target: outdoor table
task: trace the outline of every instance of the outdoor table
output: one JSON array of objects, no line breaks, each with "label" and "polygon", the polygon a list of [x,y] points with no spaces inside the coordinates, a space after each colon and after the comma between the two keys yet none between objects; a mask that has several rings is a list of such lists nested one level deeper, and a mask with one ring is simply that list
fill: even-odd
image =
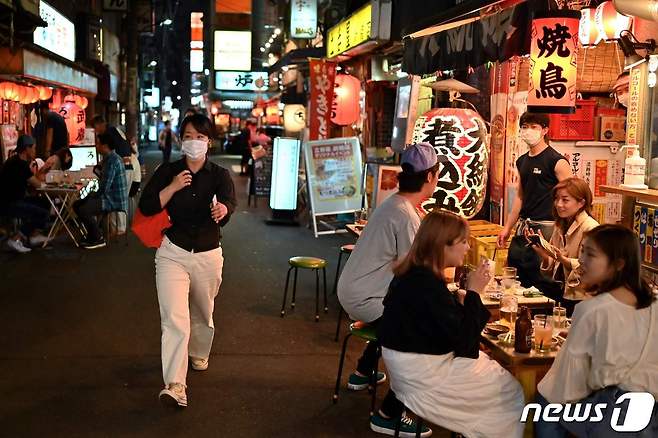
[{"label": "outdoor table", "polygon": [[[73,232],[67,223],[71,219],[79,229],[82,229],[75,219],[73,211],[73,202],[77,199],[82,188],[82,184],[76,184],[75,187],[68,187],[52,186],[44,184],[36,191],[43,194],[49,202],[56,214],[56,218],[48,233],[47,238],[43,245],[44,248],[52,238],[64,227],[74,244],[79,247],[78,242]],[[58,199],[62,202],[58,207],[55,201]]]},{"label": "outdoor table", "polygon": [[[515,352],[513,346],[509,347],[501,345],[501,341],[484,333],[481,338],[481,343],[485,348],[489,350],[489,356],[498,362],[514,376],[519,382],[523,389],[526,403],[534,402],[537,394],[537,385],[548,371],[557,356],[558,350],[554,350],[544,353],[535,351],[534,346],[529,353],[519,353]],[[527,422],[525,427],[524,436],[529,438],[533,436],[533,422]]]},{"label": "outdoor table", "polygon": [[[518,301],[518,307],[524,306],[528,308],[532,311],[539,310],[551,310],[556,305],[555,301],[545,296],[531,297],[527,297],[519,295],[515,295]],[[499,308],[499,300],[490,299],[485,294],[481,294],[481,298],[483,303],[490,311],[494,310],[496,314],[495,316],[493,311],[492,314],[497,320],[497,312]]]}]

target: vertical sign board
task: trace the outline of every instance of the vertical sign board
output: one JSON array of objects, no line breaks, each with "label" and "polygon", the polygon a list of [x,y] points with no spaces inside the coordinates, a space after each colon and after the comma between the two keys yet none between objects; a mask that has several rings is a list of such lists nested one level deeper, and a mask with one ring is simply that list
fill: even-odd
[{"label": "vertical sign board", "polygon": [[290,32],[292,38],[299,38],[310,39],[315,38],[317,31],[317,0],[291,0],[291,9]]},{"label": "vertical sign board", "polygon": [[305,142],[304,146],[308,191],[311,202],[311,215],[313,219],[314,233],[316,237],[320,234],[334,233],[336,231],[328,231],[318,232],[316,216],[329,215],[359,211],[362,203],[363,182],[362,175],[363,168],[359,140],[355,137],[347,137]]},{"label": "vertical sign board", "polygon": [[204,63],[203,50],[204,46],[203,37],[203,12],[191,12],[190,17],[191,36],[190,45],[190,72],[204,72]]},{"label": "vertical sign board", "polygon": [[299,163],[300,141],[293,138],[275,137],[273,147],[273,155],[270,198],[270,207],[274,210],[296,210],[297,206],[297,194]]}]

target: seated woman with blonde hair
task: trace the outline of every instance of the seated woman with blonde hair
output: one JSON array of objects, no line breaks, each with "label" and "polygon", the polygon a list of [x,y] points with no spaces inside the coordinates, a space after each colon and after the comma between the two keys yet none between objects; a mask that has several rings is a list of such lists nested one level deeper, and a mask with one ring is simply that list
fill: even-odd
[{"label": "seated woman with blonde hair", "polygon": [[390,384],[397,397],[412,411],[426,420],[469,437],[510,438],[521,437],[524,426],[519,421],[524,404],[522,388],[512,375],[478,349],[481,333],[490,316],[479,295],[490,280],[489,269],[483,264],[470,275],[467,284],[468,291],[459,291],[454,294],[448,290],[443,272],[446,267],[461,266],[468,249],[468,224],[464,219],[452,213],[434,210],[423,219],[409,253],[394,270],[395,275],[384,302],[384,311],[377,335],[382,345],[382,355],[390,375]]}]

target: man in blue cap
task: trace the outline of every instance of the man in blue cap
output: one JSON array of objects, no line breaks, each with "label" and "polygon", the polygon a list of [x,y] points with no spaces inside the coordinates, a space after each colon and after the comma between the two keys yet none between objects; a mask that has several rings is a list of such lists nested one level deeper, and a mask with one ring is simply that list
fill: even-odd
[{"label": "man in blue cap", "polygon": [[[398,173],[399,191],[383,202],[372,214],[341,274],[337,288],[338,297],[342,306],[352,319],[361,321],[376,326],[383,313],[383,301],[390,283],[394,276],[392,270],[393,264],[406,255],[410,248],[424,213],[420,206],[422,202],[431,197],[437,184],[439,165],[436,152],[429,143],[410,145],[402,154],[401,161],[402,172]],[[404,405],[396,399],[395,395],[390,389],[379,411],[371,417],[370,428],[377,432],[393,435],[397,420],[404,412]],[[355,372],[350,375],[347,389],[356,390],[366,389],[375,366],[379,343],[370,341],[360,359]],[[401,437],[415,432],[416,424],[409,418],[404,418],[401,425]],[[431,429],[424,427],[421,436],[426,437],[431,435]],[[377,374],[378,383],[386,380],[385,373]]]}]

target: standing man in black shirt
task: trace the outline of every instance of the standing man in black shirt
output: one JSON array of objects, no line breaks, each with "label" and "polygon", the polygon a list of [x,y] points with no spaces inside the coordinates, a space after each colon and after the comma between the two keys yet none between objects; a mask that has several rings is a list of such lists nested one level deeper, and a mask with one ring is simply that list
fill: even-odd
[{"label": "standing man in black shirt", "polygon": [[530,150],[517,159],[516,164],[520,179],[519,187],[506,223],[498,238],[498,246],[503,247],[516,224],[520,220],[516,233],[511,242],[508,254],[508,266],[516,267],[521,282],[524,287],[536,285],[539,279],[541,260],[532,248],[528,247],[523,231],[528,228],[536,231],[540,230],[548,241],[552,234],[554,221],[552,210],[552,190],[558,182],[572,176],[568,161],[558,152],[546,143],[549,126],[549,117],[544,114],[536,114],[525,112],[520,119],[520,138]]},{"label": "standing man in black shirt", "polygon": [[154,215],[166,208],[172,224],[167,230],[155,257],[156,271],[156,282],[161,319],[162,338],[162,365],[165,388],[158,394],[162,403],[174,407],[187,407],[187,398],[185,393],[188,359],[194,370],[203,371],[207,369],[214,332],[213,314],[214,300],[218,293],[222,278],[223,257],[220,242],[220,230],[228,221],[236,206],[234,186],[228,171],[207,159],[208,144],[212,137],[212,126],[210,120],[201,113],[185,117],[181,125],[183,158],[175,162],[162,164],[146,186],[141,197],[139,207],[144,215]]},{"label": "standing man in black shirt", "polygon": [[69,135],[64,118],[59,114],[50,110],[49,105],[49,101],[41,101],[39,104],[39,111],[41,119],[41,127],[39,131],[42,137],[43,153],[43,158],[48,158],[62,148],[69,147]]},{"label": "standing man in black shirt", "polygon": [[118,155],[124,159],[124,163],[129,163],[131,152],[130,144],[125,136],[125,134],[115,127],[108,124],[102,115],[97,115],[91,120],[97,136],[106,134],[106,138],[111,149],[115,151]]},{"label": "standing man in black shirt", "polygon": [[164,129],[160,133],[158,141],[159,148],[162,150],[163,156],[163,163],[168,163],[170,159],[172,148],[173,143],[178,143],[176,135],[172,130],[170,120],[164,122]]}]

